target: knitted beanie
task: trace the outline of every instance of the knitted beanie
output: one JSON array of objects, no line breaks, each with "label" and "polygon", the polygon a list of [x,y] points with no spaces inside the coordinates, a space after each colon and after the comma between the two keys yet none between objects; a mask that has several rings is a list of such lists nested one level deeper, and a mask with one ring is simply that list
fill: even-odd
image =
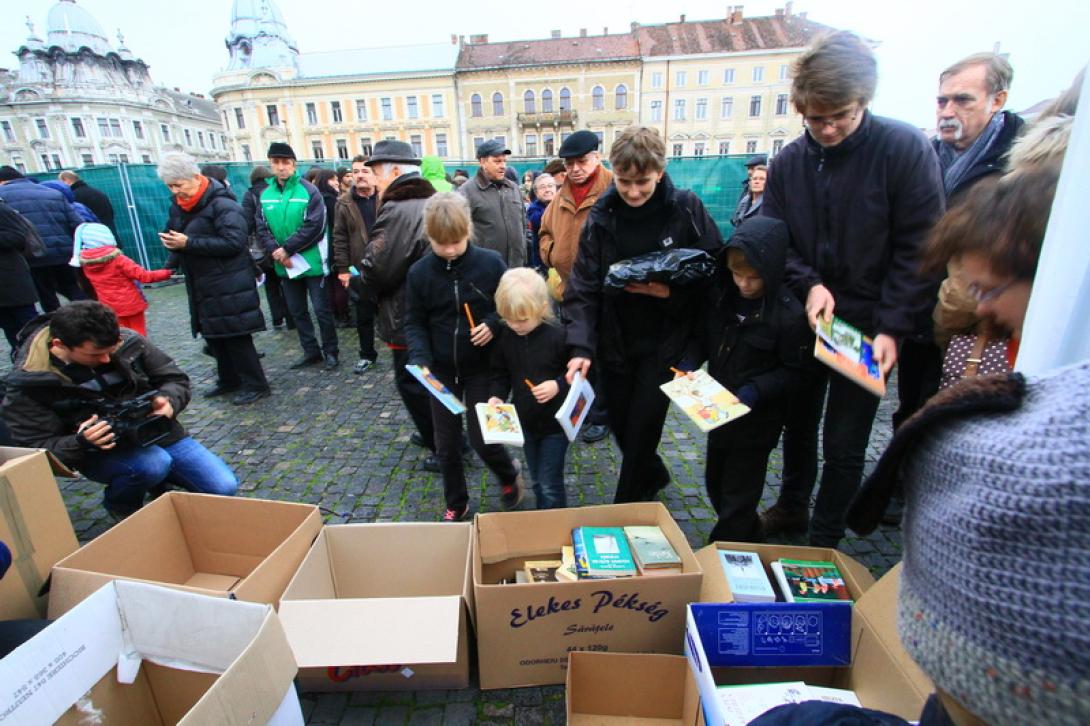
[{"label": "knitted beanie", "polygon": [[69,262],[70,267],[81,267],[80,258],[83,250],[105,247],[116,247],[117,243],[110,229],[105,225],[97,223],[83,223],[78,226],[74,235],[73,255]]},{"label": "knitted beanie", "polygon": [[1010,413],[990,413],[944,422],[929,429],[905,461],[904,569],[899,607],[899,631],[906,650],[939,687],[987,723],[1090,724],[1090,360],[1039,377],[1027,377],[1023,405]]}]

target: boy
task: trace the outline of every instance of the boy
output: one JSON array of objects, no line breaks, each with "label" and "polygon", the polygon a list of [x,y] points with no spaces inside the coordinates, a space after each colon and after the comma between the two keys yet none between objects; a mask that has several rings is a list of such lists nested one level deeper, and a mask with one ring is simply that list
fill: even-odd
[{"label": "boy", "polygon": [[[519,468],[501,445],[485,445],[474,412],[474,406],[489,399],[489,344],[501,327],[494,303],[495,292],[506,267],[499,253],[469,244],[473,232],[467,200],[456,192],[445,192],[430,197],[424,209],[424,228],[433,252],[412,264],[407,277],[405,331],[410,363],[430,371],[464,402],[469,412],[469,435],[471,446],[502,483],[501,505],[511,510],[523,500],[524,482]],[[438,463],[443,478],[446,506],[442,521],[468,520],[470,511],[461,452],[462,436],[461,417],[452,413],[433,397],[430,402]]]},{"label": "boy", "polygon": [[763,489],[769,455],[779,439],[789,396],[806,382],[812,369],[814,335],[809,329],[803,307],[783,283],[789,232],[784,222],[756,216],[742,222],[727,245],[726,254],[727,273],[708,321],[705,342],[709,360],[708,373],[752,409],[748,414],[709,433],[705,475],[707,492],[719,519],[708,541],[760,542],[764,539],[757,511]]}]

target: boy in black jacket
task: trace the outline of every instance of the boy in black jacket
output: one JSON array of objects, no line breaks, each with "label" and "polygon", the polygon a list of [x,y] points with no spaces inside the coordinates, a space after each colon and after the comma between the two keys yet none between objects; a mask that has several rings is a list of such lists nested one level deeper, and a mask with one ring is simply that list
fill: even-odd
[{"label": "boy in black jacket", "polygon": [[719,518],[709,537],[709,541],[761,542],[764,538],[757,510],[763,489],[769,455],[779,439],[790,395],[804,384],[812,369],[814,336],[808,326],[803,306],[783,283],[789,231],[782,221],[757,216],[741,223],[731,239],[724,254],[727,269],[708,322],[704,344],[707,352],[709,374],[752,409],[748,414],[710,432],[705,471],[706,489]]},{"label": "boy in black jacket", "polygon": [[[406,280],[406,311],[404,327],[410,362],[432,373],[464,402],[469,412],[469,439],[474,450],[502,483],[501,503],[506,510],[516,507],[522,500],[524,487],[521,471],[502,445],[484,445],[474,411],[475,404],[485,402],[489,396],[489,345],[501,326],[493,301],[505,264],[497,252],[469,244],[472,228],[467,200],[455,192],[432,195],[424,209],[424,227],[433,252],[412,264]],[[434,397],[430,402],[435,438],[436,453],[444,483],[446,508],[442,521],[466,520],[470,513],[463,463],[461,456],[462,431],[461,416],[453,414]]]}]

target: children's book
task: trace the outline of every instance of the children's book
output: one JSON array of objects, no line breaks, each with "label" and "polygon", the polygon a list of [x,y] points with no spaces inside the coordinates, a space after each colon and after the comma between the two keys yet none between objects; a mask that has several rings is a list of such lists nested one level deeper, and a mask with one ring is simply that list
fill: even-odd
[{"label": "children's book", "polygon": [[524,570],[529,582],[554,582],[558,580],[557,573],[558,569],[562,566],[562,561],[558,560],[530,560],[525,562],[524,566]]},{"label": "children's book", "polygon": [[475,409],[483,439],[485,444],[507,444],[517,446],[524,446],[524,435],[516,409],[512,404],[501,404],[493,406],[486,403],[477,403]]},{"label": "children's book", "polygon": [[827,561],[809,561],[786,559],[781,559],[770,564],[787,602],[853,602],[843,577],[836,565]]},{"label": "children's book", "polygon": [[818,360],[879,397],[884,396],[886,388],[878,363],[874,360],[873,340],[854,327],[834,315],[831,322],[825,322],[823,318],[818,318],[814,355]]},{"label": "children's book", "polygon": [[627,526],[623,528],[640,573],[646,575],[661,575],[679,573],[683,570],[681,559],[659,526]]},{"label": "children's book", "polygon": [[696,370],[691,375],[681,376],[660,386],[661,390],[687,415],[693,420],[702,431],[708,432],[744,415],[750,411],[749,407],[739,401],[736,396],[718,382],[704,370]]},{"label": "children's book", "polygon": [[578,527],[572,531],[577,567],[580,577],[599,578],[631,577],[637,575],[637,568],[626,539],[623,529],[619,527]]},{"label": "children's book", "polygon": [[595,394],[589,383],[584,379],[580,373],[575,373],[568,394],[555,416],[569,440],[574,442],[595,398]]},{"label": "children's book", "polygon": [[756,553],[730,550],[718,550],[720,562],[735,602],[745,603],[764,602],[776,602],[776,596],[759,557]]},{"label": "children's book", "polygon": [[420,366],[408,364],[404,368],[417,379],[429,393],[442,403],[448,410],[457,415],[464,413],[468,409],[430,370],[426,375]]}]

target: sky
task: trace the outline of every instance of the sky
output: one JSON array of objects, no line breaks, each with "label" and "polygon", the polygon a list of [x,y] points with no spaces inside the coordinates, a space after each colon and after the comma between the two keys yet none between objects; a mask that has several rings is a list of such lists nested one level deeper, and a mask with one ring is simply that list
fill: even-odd
[{"label": "sky", "polygon": [[[934,99],[940,70],[969,53],[992,50],[998,42],[1016,71],[1007,108],[1018,111],[1061,92],[1090,57],[1085,29],[1090,28],[1090,3],[1085,0],[988,0],[944,0],[796,0],[793,11],[830,26],[853,30],[878,42],[879,87],[872,109],[927,129],[934,125]],[[493,41],[544,38],[557,28],[567,37],[586,27],[589,34],[625,31],[633,20],[645,25],[676,21],[683,12],[690,21],[724,17],[727,3],[704,0],[606,0],[576,5],[492,0],[422,0],[400,3],[282,1],[278,3],[301,52],[444,42],[452,35],[488,34]],[[97,19],[116,48],[116,29],[121,28],[128,47],[151,66],[151,75],[156,84],[207,94],[214,74],[226,64],[225,37],[230,27],[231,0],[144,0],[76,0]],[[55,0],[1,0],[0,46],[12,54],[28,35],[23,16],[28,14],[44,38],[46,17]],[[745,16],[770,15],[785,2],[745,2]],[[0,56],[0,67],[17,68],[16,57]],[[548,7],[565,8],[551,18]]]}]

